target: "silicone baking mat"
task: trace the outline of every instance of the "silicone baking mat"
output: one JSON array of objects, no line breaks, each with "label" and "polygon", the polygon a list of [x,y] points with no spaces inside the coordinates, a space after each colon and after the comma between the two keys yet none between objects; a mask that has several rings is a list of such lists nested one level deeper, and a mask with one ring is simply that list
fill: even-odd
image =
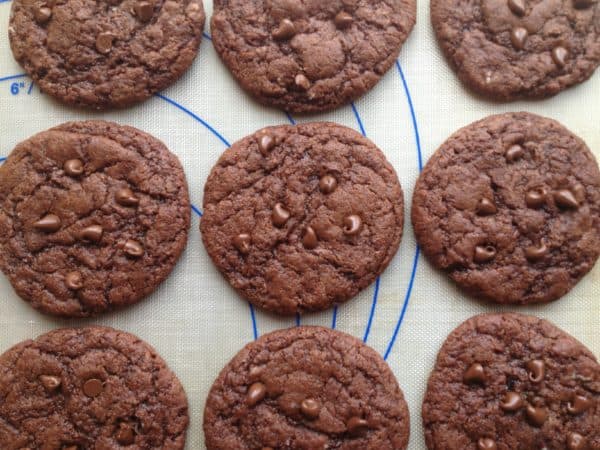
[{"label": "silicone baking mat", "polygon": [[[150,298],[128,309],[87,320],[67,321],[41,316],[18,298],[5,277],[0,275],[0,352],[23,340],[58,327],[95,324],[108,325],[134,333],[154,346],[180,378],[189,397],[191,418],[187,449],[203,449],[202,416],[206,394],[221,368],[244,344],[271,330],[303,324],[316,324],[336,328],[358,337],[380,352],[391,366],[408,401],[411,413],[410,449],[425,449],[421,428],[420,407],[428,375],[439,348],[449,331],[474,314],[508,309],[480,303],[461,294],[444,275],[432,269],[417,248],[410,223],[410,201],[419,170],[436,148],[455,130],[491,113],[524,110],[555,118],[582,137],[600,160],[600,72],[587,82],[545,101],[499,104],[479,99],[466,92],[444,61],[430,27],[428,2],[419,2],[417,26],[403,48],[399,60],[374,90],[353,104],[329,114],[295,117],[257,105],[240,90],[220,61],[211,44],[208,23],[200,52],[191,69],[172,87],[139,106],[117,112],[93,113],[65,107],[44,96],[13,59],[6,34],[11,1],[0,0],[0,156],[3,160],[16,144],[37,132],[69,120],[100,118],[138,127],[161,139],[181,159],[188,178],[193,206],[192,228],[187,248],[172,275]],[[290,319],[279,319],[248,307],[218,274],[203,247],[198,230],[204,184],[212,166],[228,145],[266,125],[327,119],[357,129],[376,142],[396,169],[405,193],[407,219],[404,236],[398,254],[381,278],[356,298],[332,311]],[[597,356],[600,352],[600,263],[566,297],[552,304],[518,309],[551,320],[586,344]],[[212,11],[212,2],[204,0],[209,18]]]}]

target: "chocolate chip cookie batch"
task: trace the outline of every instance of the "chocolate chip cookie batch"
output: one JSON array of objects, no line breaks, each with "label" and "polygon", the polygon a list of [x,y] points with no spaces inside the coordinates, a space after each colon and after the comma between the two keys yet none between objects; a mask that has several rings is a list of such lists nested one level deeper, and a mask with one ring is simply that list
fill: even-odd
[{"label": "chocolate chip cookie batch", "polygon": [[[187,243],[190,215],[188,188],[181,162],[157,139],[137,129],[104,121],[70,122],[37,134],[17,145],[0,169],[0,267],[21,298],[42,313],[69,318],[94,316],[141,301],[169,276]],[[205,185],[201,229],[204,246],[215,265],[239,294],[258,307],[283,316],[322,310],[352,299],[386,269],[399,248],[404,226],[404,196],[396,172],[375,144],[355,131],[333,123],[317,122],[264,128],[232,145],[215,164]],[[490,116],[456,132],[432,156],[418,180],[412,201],[411,219],[418,243],[430,262],[472,297],[514,306],[554,301],[565,295],[593,267],[600,254],[600,170],[585,142],[551,119],[523,112]],[[455,329],[443,344],[428,383],[421,411],[426,443],[430,450],[600,450],[600,367],[594,355],[578,341],[545,320],[514,313],[476,315]],[[352,336],[331,329],[304,326],[270,333],[243,348],[221,372],[210,390],[204,412],[204,434],[208,450],[374,449],[403,450],[409,447],[409,410],[395,376],[379,354]],[[184,449],[189,418],[187,398],[179,381],[150,346],[126,332],[95,326],[57,330],[13,347],[0,356],[0,450]],[[394,63],[416,20],[415,0],[214,0],[211,28],[214,47],[241,87],[262,103],[296,113],[327,111],[346,104],[371,90]],[[8,32],[13,55],[44,92],[67,104],[94,109],[125,107],[144,100],[176,81],[193,62],[200,44],[205,17],[201,0],[40,0],[13,0]],[[476,0],[431,0],[431,20],[442,49],[463,82],[481,94],[501,100],[549,96],[590,77],[600,63],[600,6],[596,0]]]}]

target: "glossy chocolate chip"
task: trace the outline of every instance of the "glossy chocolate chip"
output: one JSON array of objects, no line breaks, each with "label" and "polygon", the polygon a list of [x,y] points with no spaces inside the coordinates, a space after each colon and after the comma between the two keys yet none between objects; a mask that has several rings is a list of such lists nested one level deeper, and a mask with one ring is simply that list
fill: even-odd
[{"label": "glossy chocolate chip", "polygon": [[281,203],[277,203],[273,208],[272,217],[272,221],[274,225],[278,227],[282,227],[287,222],[290,217],[290,213],[285,209]]},{"label": "glossy chocolate chip", "polygon": [[319,402],[313,399],[306,399],[301,402],[300,408],[303,415],[311,419],[315,419],[319,416],[321,408]]},{"label": "glossy chocolate chip", "polygon": [[61,226],[61,220],[57,215],[53,214],[49,214],[34,223],[34,226],[37,230],[49,233],[55,232],[59,230]]},{"label": "glossy chocolate chip", "polygon": [[86,381],[83,385],[83,391],[86,396],[91,397],[97,397],[102,393],[104,388],[101,380],[93,378]]},{"label": "glossy chocolate chip", "polygon": [[591,400],[584,396],[580,395],[574,395],[571,401],[568,403],[567,408],[568,412],[573,415],[577,415],[581,414],[590,409],[593,403]]},{"label": "glossy chocolate chip", "polygon": [[46,5],[42,5],[37,7],[34,9],[34,16],[36,21],[40,24],[44,24],[49,21],[52,15],[52,10],[48,7]]},{"label": "glossy chocolate chip", "polygon": [[592,6],[597,1],[595,0],[573,0],[573,4],[576,9],[586,9]]},{"label": "glossy chocolate chip", "polygon": [[524,16],[526,9],[525,5],[524,0],[508,0],[508,6],[509,8],[515,15],[520,16]]},{"label": "glossy chocolate chip", "polygon": [[257,140],[259,151],[265,156],[275,147],[276,143],[275,138],[270,134],[266,132],[259,134]]},{"label": "glossy chocolate chip", "polygon": [[77,159],[70,159],[65,162],[63,168],[66,174],[70,176],[77,176],[82,174],[84,170],[83,164],[81,160]]},{"label": "glossy chocolate chip", "polygon": [[54,392],[60,387],[61,383],[61,378],[60,378],[56,376],[45,375],[41,375],[39,378],[46,391],[51,393]]},{"label": "glossy chocolate chip", "polygon": [[585,438],[581,434],[574,432],[570,432],[567,437],[567,442],[566,440],[568,450],[582,450],[586,449],[587,444]]},{"label": "glossy chocolate chip", "polygon": [[296,33],[296,28],[291,20],[287,19],[282,19],[278,27],[274,30],[272,34],[275,39],[280,40],[286,40],[292,38]]},{"label": "glossy chocolate chip", "polygon": [[246,404],[251,407],[262,401],[265,397],[267,392],[264,384],[258,382],[251,385],[248,390],[246,397]]},{"label": "glossy chocolate chip", "polygon": [[478,263],[483,263],[491,261],[495,257],[497,252],[495,248],[490,245],[485,246],[476,246],[474,254],[474,261]]},{"label": "glossy chocolate chip", "polygon": [[527,363],[526,366],[528,373],[528,377],[530,381],[534,383],[538,383],[542,381],[545,376],[545,363],[541,360],[532,360]]},{"label": "glossy chocolate chip", "polygon": [[547,255],[549,250],[547,246],[543,242],[537,246],[531,246],[525,249],[525,255],[528,261],[532,262],[536,262],[541,260]]},{"label": "glossy chocolate chip", "polygon": [[343,231],[346,235],[353,236],[359,234],[362,228],[362,222],[361,218],[357,215],[350,215],[344,219],[344,226]]},{"label": "glossy chocolate chip", "polygon": [[525,201],[526,205],[530,208],[535,209],[542,207],[546,202],[547,191],[543,188],[537,188],[527,192],[525,196]]},{"label": "glossy chocolate chip", "polygon": [[336,27],[340,29],[344,29],[350,26],[353,22],[353,16],[348,13],[344,11],[340,11],[336,16],[334,20]]},{"label": "glossy chocolate chip", "polygon": [[119,429],[116,434],[115,437],[118,443],[122,445],[130,445],[134,443],[135,439],[135,433],[133,427],[130,425],[125,423],[121,423]]},{"label": "glossy chocolate chip", "polygon": [[509,412],[513,412],[518,410],[523,407],[524,403],[522,398],[519,394],[515,392],[509,391],[504,396],[499,406],[505,411]]},{"label": "glossy chocolate chip", "polygon": [[303,74],[297,74],[295,78],[295,85],[299,88],[305,91],[307,91],[311,86],[310,80]]},{"label": "glossy chocolate chip", "polygon": [[496,450],[497,446],[495,441],[489,438],[479,438],[477,446],[478,446],[478,450]]},{"label": "glossy chocolate chip", "polygon": [[568,50],[561,46],[556,46],[552,51],[552,58],[555,63],[559,68],[563,68],[566,64],[566,62],[568,55]]},{"label": "glossy chocolate chip", "polygon": [[546,420],[548,415],[546,408],[536,407],[532,405],[528,405],[526,409],[526,415],[529,422],[533,425],[537,427],[541,427]]},{"label": "glossy chocolate chip", "polygon": [[98,225],[92,225],[83,229],[81,233],[82,238],[89,241],[94,242],[98,242],[101,240],[103,233],[103,228]]},{"label": "glossy chocolate chip", "polygon": [[352,434],[358,434],[364,431],[368,428],[368,423],[366,420],[356,416],[353,416],[348,420],[347,425],[348,432]]},{"label": "glossy chocolate chip", "polygon": [[65,277],[65,285],[66,285],[68,289],[76,291],[77,290],[81,289],[83,286],[83,279],[80,273],[76,271],[72,271],[72,272],[67,273]]},{"label": "glossy chocolate chip", "polygon": [[241,233],[233,238],[233,243],[237,250],[241,253],[245,255],[250,252],[251,236],[246,233]]},{"label": "glossy chocolate chip", "polygon": [[567,209],[577,209],[579,205],[578,204],[577,200],[574,195],[571,191],[566,189],[562,189],[557,191],[553,193],[553,197],[555,202],[560,208]]},{"label": "glossy chocolate chip", "polygon": [[131,189],[127,188],[123,188],[118,190],[115,194],[115,199],[118,204],[129,207],[132,206],[137,206],[139,203],[139,199],[135,195]]},{"label": "glossy chocolate chip", "polygon": [[497,209],[494,203],[488,199],[487,198],[483,198],[478,202],[477,209],[477,214],[481,216],[491,215],[496,213]]},{"label": "glossy chocolate chip", "polygon": [[101,33],[97,36],[95,44],[96,49],[99,53],[104,54],[108,54],[112,50],[113,44],[113,36],[109,33]]},{"label": "glossy chocolate chip", "polygon": [[128,256],[133,258],[137,258],[141,257],[144,253],[144,248],[137,242],[133,240],[127,240],[124,245],[124,251]]},{"label": "glossy chocolate chip", "polygon": [[136,15],[141,22],[149,22],[153,16],[154,12],[154,8],[152,4],[148,2],[144,1],[139,1],[134,5],[134,10]]},{"label": "glossy chocolate chip", "polygon": [[463,373],[463,381],[466,383],[485,383],[485,375],[483,366],[479,363],[474,363]]},{"label": "glossy chocolate chip", "polygon": [[528,35],[528,30],[522,27],[516,27],[512,29],[510,37],[511,38],[511,42],[516,49],[521,50],[525,47],[525,45]]},{"label": "glossy chocolate chip", "polygon": [[336,178],[331,175],[325,175],[320,179],[319,184],[319,188],[322,193],[327,195],[333,193],[337,187],[337,182]]},{"label": "glossy chocolate chip", "polygon": [[312,227],[308,226],[305,231],[302,240],[303,246],[308,249],[313,249],[317,247],[318,243],[318,239],[317,235],[315,231]]},{"label": "glossy chocolate chip", "polygon": [[508,148],[505,155],[507,162],[511,163],[516,161],[520,159],[524,154],[524,150],[522,146],[517,144],[515,144]]}]

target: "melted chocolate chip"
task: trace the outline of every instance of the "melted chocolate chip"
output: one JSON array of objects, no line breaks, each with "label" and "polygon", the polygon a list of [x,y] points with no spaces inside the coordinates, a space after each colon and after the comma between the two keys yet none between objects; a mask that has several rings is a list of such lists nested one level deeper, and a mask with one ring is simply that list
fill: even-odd
[{"label": "melted chocolate chip", "polygon": [[511,163],[516,161],[520,159],[524,154],[524,150],[522,146],[517,144],[513,145],[507,150],[505,155],[507,162]]},{"label": "melted chocolate chip", "polygon": [[93,242],[98,242],[101,240],[103,233],[103,228],[98,225],[92,225],[83,229],[81,233],[81,237],[86,240]]},{"label": "melted chocolate chip", "polygon": [[556,46],[552,51],[552,58],[555,63],[559,68],[563,68],[566,64],[566,62],[568,55],[568,50],[561,46]]},{"label": "melted chocolate chip", "polygon": [[312,227],[308,226],[305,231],[304,235],[302,239],[303,246],[308,249],[313,249],[317,247],[318,243],[318,239],[317,235],[315,231]]},{"label": "melted chocolate chip", "polygon": [[496,255],[497,251],[493,246],[490,245],[486,246],[476,246],[474,254],[474,261],[478,263],[483,263],[491,261]]},{"label": "melted chocolate chip", "polygon": [[334,20],[336,27],[340,29],[344,29],[350,26],[353,22],[353,16],[348,13],[344,11],[340,11],[336,16]]},{"label": "melted chocolate chip", "polygon": [[299,88],[305,91],[307,91],[311,86],[310,80],[303,74],[297,74],[295,78],[295,85]]},{"label": "melted chocolate chip", "polygon": [[577,415],[581,414],[591,408],[593,401],[584,396],[580,395],[574,395],[572,399],[567,406],[567,411],[573,415]]},{"label": "melted chocolate chip", "polygon": [[546,420],[548,415],[546,408],[535,407],[529,404],[526,409],[526,415],[528,419],[531,424],[537,427],[541,427]]},{"label": "melted chocolate chip", "polygon": [[123,188],[118,190],[115,194],[115,199],[117,203],[123,206],[136,206],[139,204],[139,200],[134,194],[132,190],[128,188]]},{"label": "melted chocolate chip", "polygon": [[278,227],[282,227],[287,222],[290,217],[290,213],[285,209],[281,203],[277,203],[273,208],[272,217],[272,221],[274,225]]},{"label": "melted chocolate chip", "polygon": [[275,139],[272,135],[267,132],[263,132],[258,136],[257,141],[260,153],[265,156],[275,147],[276,143]]},{"label": "melted chocolate chip", "polygon": [[573,4],[576,9],[585,9],[590,7],[597,1],[595,0],[573,0]]},{"label": "melted chocolate chip", "polygon": [[495,441],[489,438],[479,438],[477,446],[478,446],[478,450],[496,450],[497,448]]},{"label": "melted chocolate chip", "polygon": [[291,20],[287,19],[282,19],[278,27],[273,31],[272,35],[275,39],[280,40],[286,40],[292,38],[296,33],[296,28]]},{"label": "melted chocolate chip", "polygon": [[567,209],[577,209],[579,205],[578,204],[577,200],[574,195],[571,191],[566,189],[562,189],[554,192],[553,197],[555,202],[560,208]]},{"label": "melted chocolate chip", "polygon": [[124,245],[124,252],[129,256],[133,258],[137,258],[141,257],[144,253],[144,248],[137,242],[133,240],[127,240]]},{"label": "melted chocolate chip", "polygon": [[149,22],[153,16],[154,12],[154,8],[152,4],[148,2],[144,1],[140,1],[135,4],[134,9],[136,15],[141,22]]},{"label": "melted chocolate chip", "polygon": [[101,33],[97,36],[95,44],[96,49],[99,53],[104,54],[108,54],[112,50],[113,42],[113,36],[109,33]]},{"label": "melted chocolate chip", "polygon": [[134,443],[135,439],[135,433],[133,427],[130,425],[125,423],[121,423],[119,429],[116,434],[115,437],[118,443],[122,445],[130,445]]},{"label": "melted chocolate chip", "polygon": [[356,416],[353,416],[348,420],[347,425],[348,432],[352,434],[358,434],[364,432],[368,427],[368,423],[366,420]]},{"label": "melted chocolate chip", "polygon": [[74,291],[81,289],[83,286],[83,281],[82,277],[80,273],[76,271],[74,271],[66,274],[65,279],[65,285],[71,290],[76,290]]},{"label": "melted chocolate chip", "polygon": [[246,404],[251,407],[262,401],[265,397],[267,392],[264,384],[259,382],[252,384],[249,388],[247,392],[246,400]]},{"label": "melted chocolate chip", "polygon": [[543,242],[538,246],[531,246],[525,249],[525,255],[528,261],[533,262],[539,261],[544,258],[547,254],[549,250],[547,246]]},{"label": "melted chocolate chip", "polygon": [[61,383],[61,378],[60,378],[56,376],[42,375],[39,377],[40,381],[46,390],[47,391],[51,393],[54,392],[60,387]]},{"label": "melted chocolate chip", "polygon": [[344,219],[344,226],[343,231],[346,235],[353,236],[359,234],[362,228],[362,222],[361,218],[357,215],[350,215]]},{"label": "melted chocolate chip", "polygon": [[479,363],[474,363],[463,373],[463,381],[466,383],[485,383],[485,375],[483,366]]},{"label": "melted chocolate chip", "polygon": [[319,188],[322,193],[327,195],[333,193],[335,190],[337,186],[337,182],[336,178],[331,175],[325,175],[320,179],[319,184]]},{"label": "melted chocolate chip", "polygon": [[542,207],[546,202],[546,197],[547,193],[544,188],[537,188],[528,192],[525,197],[525,202],[528,207],[533,209]]},{"label": "melted chocolate chip", "polygon": [[302,414],[311,419],[315,419],[319,416],[321,408],[319,402],[313,399],[306,399],[301,403],[300,407]]},{"label": "melted chocolate chip", "polygon": [[103,391],[104,387],[102,381],[98,379],[93,378],[86,381],[83,386],[83,391],[86,396],[91,397],[96,397],[100,395]]},{"label": "melted chocolate chip", "polygon": [[55,232],[59,230],[61,226],[61,222],[60,218],[56,215],[52,214],[48,214],[39,220],[34,223],[33,225],[36,229],[44,232],[49,233]]},{"label": "melted chocolate chip", "polygon": [[477,206],[477,214],[482,216],[495,214],[497,212],[497,208],[493,202],[486,198],[481,198]]},{"label": "melted chocolate chip", "polygon": [[526,9],[525,5],[524,0],[508,0],[508,6],[511,11],[516,15],[521,17],[525,15]]},{"label": "melted chocolate chip", "polygon": [[567,446],[568,450],[584,450],[587,444],[585,439],[580,433],[570,432],[567,437]]},{"label": "melted chocolate chip", "polygon": [[84,170],[83,164],[81,160],[77,159],[72,159],[65,162],[63,168],[66,174],[70,176],[78,176],[82,174]]},{"label": "melted chocolate chip", "polygon": [[520,50],[524,49],[526,41],[528,36],[528,30],[522,27],[515,27],[511,32],[510,39],[511,37],[511,42],[516,49]]},{"label": "melted chocolate chip", "polygon": [[42,5],[37,7],[34,11],[34,16],[36,21],[40,24],[44,24],[49,21],[52,15],[52,10],[48,7],[44,5]]},{"label": "melted chocolate chip", "polygon": [[505,411],[509,412],[513,412],[519,410],[524,404],[522,397],[518,393],[514,392],[507,392],[504,396],[499,406]]},{"label": "melted chocolate chip", "polygon": [[233,243],[237,250],[241,253],[245,255],[249,253],[250,251],[251,236],[246,233],[241,233],[233,238]]},{"label": "melted chocolate chip", "polygon": [[539,383],[544,379],[545,375],[545,363],[541,360],[531,360],[526,365],[528,372],[528,377],[531,382],[535,383]]}]

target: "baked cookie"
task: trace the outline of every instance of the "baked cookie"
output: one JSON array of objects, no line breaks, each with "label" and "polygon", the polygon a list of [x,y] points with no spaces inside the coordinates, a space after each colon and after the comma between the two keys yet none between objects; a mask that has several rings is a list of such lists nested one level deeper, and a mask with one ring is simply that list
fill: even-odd
[{"label": "baked cookie", "polygon": [[297,113],[331,110],[361,96],[372,88],[394,63],[404,42],[414,26],[416,13],[416,0],[335,0],[325,1],[259,0],[214,0],[214,12],[211,22],[211,31],[214,46],[223,61],[243,88],[261,103]]},{"label": "baked cookie", "polygon": [[439,352],[434,370],[430,376],[423,404],[422,415],[426,442],[428,449],[461,450],[528,450],[537,449],[600,450],[600,366],[592,353],[575,339],[547,321],[535,317],[509,313],[480,315],[467,320],[451,333]]},{"label": "baked cookie", "polygon": [[205,16],[202,0],[13,0],[9,26],[10,43],[15,58],[44,92],[68,104],[99,109],[128,106],[141,101],[170,85],[184,73],[195,58],[201,40]]},{"label": "baked cookie", "polygon": [[289,315],[300,312],[323,310],[333,305],[348,300],[371,283],[383,272],[398,249],[403,229],[403,195],[396,173],[380,150],[370,141],[351,129],[331,123],[311,123],[294,126],[281,126],[266,128],[237,142],[223,154],[207,180],[204,196],[204,213],[200,225],[205,246],[214,263],[236,290],[255,305],[280,314]]},{"label": "baked cookie", "polygon": [[204,430],[207,450],[288,449],[322,450],[329,449],[349,450],[354,449],[402,450],[407,448],[409,433],[409,413],[401,391],[393,374],[382,358],[372,349],[350,335],[321,327],[298,327],[267,334],[241,350],[221,372],[210,391],[204,411]]},{"label": "baked cookie", "polygon": [[137,129],[101,121],[67,123],[36,135],[18,145],[0,168],[0,268],[7,276],[18,294],[35,308],[46,313],[70,317],[88,316],[137,302],[149,294],[169,275],[186,244],[190,220],[190,205],[184,172],[177,158],[157,139]]},{"label": "baked cookie", "polygon": [[184,449],[189,418],[186,395],[180,383],[153,348],[131,334],[104,327],[90,327],[79,329],[60,329],[16,345],[0,357],[0,446],[3,450],[52,449],[69,450],[126,448],[132,450]]},{"label": "baked cookie", "polygon": [[528,113],[509,113],[491,116],[467,126],[453,134],[430,159],[416,185],[413,199],[412,220],[418,242],[433,265],[445,271],[461,287],[478,297],[505,304],[526,304],[552,301],[567,293],[593,266],[600,253],[600,171],[593,155],[583,141],[555,121]]},{"label": "baked cookie", "polygon": [[451,65],[466,86],[483,95],[499,100],[548,97],[589,78],[600,64],[600,3],[596,0],[480,0],[469,2],[458,0],[430,0],[431,20],[439,43]]}]

